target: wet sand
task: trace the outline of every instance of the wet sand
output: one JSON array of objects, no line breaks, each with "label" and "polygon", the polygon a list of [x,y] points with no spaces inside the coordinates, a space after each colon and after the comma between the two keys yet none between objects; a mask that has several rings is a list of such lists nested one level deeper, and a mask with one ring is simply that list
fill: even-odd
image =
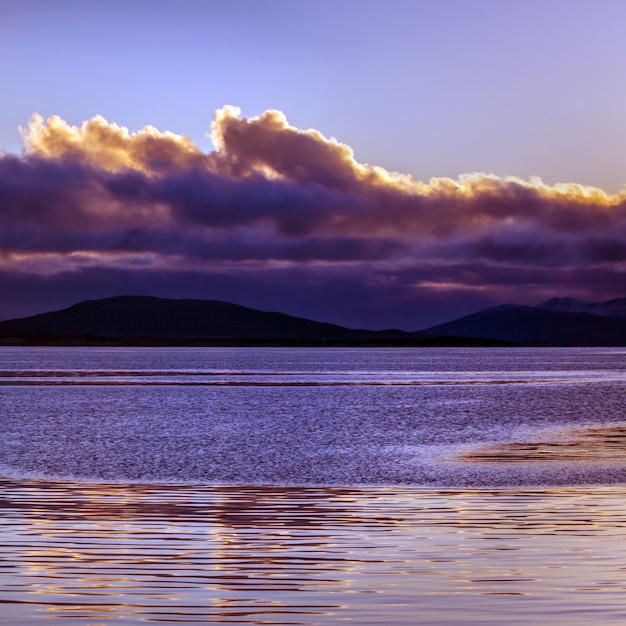
[{"label": "wet sand", "polygon": [[353,623],[358,624],[502,624],[623,624],[626,620],[626,486],[594,487],[450,490],[377,487],[198,486],[179,484],[112,484],[13,479],[0,479],[2,495],[0,623],[8,625],[53,623],[83,625],[166,623],[319,624]]}]

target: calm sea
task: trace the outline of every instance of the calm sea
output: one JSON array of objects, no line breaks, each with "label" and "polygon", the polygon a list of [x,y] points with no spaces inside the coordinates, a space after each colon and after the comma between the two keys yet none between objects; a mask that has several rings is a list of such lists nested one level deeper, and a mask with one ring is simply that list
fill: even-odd
[{"label": "calm sea", "polygon": [[626,623],[626,350],[614,349],[248,349],[0,348],[0,481],[2,485],[0,624],[63,623],[90,626],[146,623],[353,624]]}]

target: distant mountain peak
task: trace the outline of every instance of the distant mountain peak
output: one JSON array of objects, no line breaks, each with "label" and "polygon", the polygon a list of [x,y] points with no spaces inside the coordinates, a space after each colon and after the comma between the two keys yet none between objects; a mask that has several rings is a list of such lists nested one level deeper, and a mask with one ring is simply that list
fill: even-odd
[{"label": "distant mountain peak", "polygon": [[626,297],[617,298],[602,302],[597,302],[583,301],[567,297],[554,297],[536,305],[538,308],[571,313],[585,313],[598,316],[626,318]]},{"label": "distant mountain peak", "polygon": [[579,307],[582,305],[589,304],[577,299],[569,297],[552,297],[534,306],[541,308],[545,308],[561,310],[569,309]]}]

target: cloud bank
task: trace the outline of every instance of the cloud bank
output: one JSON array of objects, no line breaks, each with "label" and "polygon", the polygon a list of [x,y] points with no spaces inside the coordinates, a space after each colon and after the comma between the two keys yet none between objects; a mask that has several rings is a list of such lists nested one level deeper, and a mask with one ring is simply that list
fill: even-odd
[{"label": "cloud bank", "polygon": [[552,295],[574,295],[596,299],[624,295],[626,283],[626,193],[611,195],[599,189],[573,184],[548,185],[537,179],[500,178],[486,174],[465,174],[456,179],[434,178],[426,182],[357,161],[351,148],[314,130],[297,130],[280,111],[267,111],[258,117],[244,118],[236,107],[226,106],[216,112],[210,131],[215,150],[205,154],[188,138],[148,126],[135,134],[98,116],[75,128],[54,115],[46,120],[36,115],[22,132],[25,144],[23,155],[0,155],[0,288],[4,285],[5,301],[24,299],[22,285],[40,285],[41,310],[49,302],[142,291],[165,296],[223,297],[261,308],[273,308],[354,325],[420,327],[483,305],[505,301],[531,302]]}]

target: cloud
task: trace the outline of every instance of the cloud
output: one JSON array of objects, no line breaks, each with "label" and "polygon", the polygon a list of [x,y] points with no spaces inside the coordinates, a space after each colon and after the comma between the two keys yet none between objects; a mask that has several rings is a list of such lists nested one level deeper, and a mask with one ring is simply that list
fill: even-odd
[{"label": "cloud", "polygon": [[[626,194],[609,194],[600,189],[574,184],[546,185],[539,179],[500,178],[490,174],[465,174],[456,179],[438,178],[426,182],[357,161],[351,148],[314,130],[301,130],[291,126],[281,111],[267,111],[258,117],[244,118],[236,107],[226,106],[216,112],[210,129],[215,151],[203,153],[189,138],[147,126],[135,134],[98,116],[76,128],[55,115],[47,120],[35,115],[23,133],[25,148],[22,155],[0,155],[0,269],[8,275],[52,277],[87,271],[182,273],[199,281],[217,271],[246,284],[262,276],[274,276],[278,291],[294,289],[291,279],[322,276],[330,291],[346,275],[376,302],[378,293],[395,294],[387,308],[411,301],[413,293],[429,294],[439,302],[443,292],[469,300],[468,290],[487,303],[507,296],[507,284],[518,285],[519,300],[554,294],[585,294],[596,299],[622,294],[626,269]],[[172,290],[164,282],[163,295]]]},{"label": "cloud", "polygon": [[79,127],[69,125],[58,116],[51,116],[45,122],[40,115],[34,114],[26,130],[21,129],[25,145],[26,154],[48,159],[69,158],[105,171],[116,172],[132,169],[147,172],[158,171],[162,168],[168,170],[178,167],[191,167],[205,160],[206,156],[186,137],[169,132],[160,132],[152,126],[147,126],[137,133],[129,133],[128,129],[106,121],[102,116],[96,116]]}]

